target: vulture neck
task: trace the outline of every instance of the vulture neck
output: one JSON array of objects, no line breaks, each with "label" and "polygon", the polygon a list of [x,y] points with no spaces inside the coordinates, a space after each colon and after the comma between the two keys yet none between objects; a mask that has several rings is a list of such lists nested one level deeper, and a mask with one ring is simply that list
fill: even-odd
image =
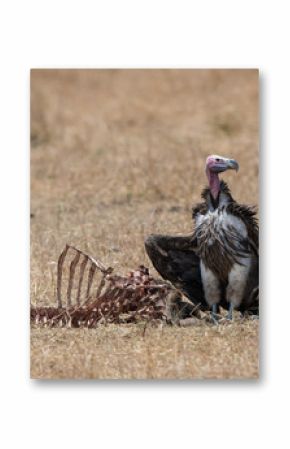
[{"label": "vulture neck", "polygon": [[218,174],[213,172],[208,169],[206,169],[206,174],[208,178],[210,191],[213,198],[216,200],[219,194],[220,190],[220,182]]}]

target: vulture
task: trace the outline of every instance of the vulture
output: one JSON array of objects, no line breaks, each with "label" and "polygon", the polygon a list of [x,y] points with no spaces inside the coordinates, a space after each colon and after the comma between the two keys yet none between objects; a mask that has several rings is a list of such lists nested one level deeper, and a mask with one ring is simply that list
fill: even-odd
[{"label": "vulture", "polygon": [[226,182],[219,179],[219,173],[232,169],[238,171],[239,166],[236,160],[215,155],[210,155],[206,160],[205,172],[208,179],[208,186],[201,192],[202,202],[193,207],[193,214],[194,228],[192,233],[182,236],[160,235],[154,234],[148,236],[145,240],[145,249],[154,267],[164,279],[168,280],[178,289],[194,304],[199,306],[201,310],[210,310],[213,321],[217,323],[220,306],[228,310],[227,318],[232,320],[234,308],[242,313],[247,312],[257,315],[259,311],[259,303],[258,298],[259,286],[258,225],[255,208],[241,204],[235,201]]}]

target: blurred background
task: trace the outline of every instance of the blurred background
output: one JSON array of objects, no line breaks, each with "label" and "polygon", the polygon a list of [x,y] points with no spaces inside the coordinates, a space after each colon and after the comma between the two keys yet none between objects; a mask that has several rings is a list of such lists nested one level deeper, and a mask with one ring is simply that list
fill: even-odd
[{"label": "blurred background", "polygon": [[116,272],[124,273],[142,263],[153,269],[144,251],[143,238],[150,233],[182,233],[192,231],[191,205],[199,201],[201,190],[207,182],[204,172],[205,159],[208,154],[215,153],[237,159],[241,167],[238,174],[229,172],[222,176],[229,184],[233,195],[239,202],[258,204],[258,165],[259,99],[258,70],[31,70],[31,299],[33,304],[55,304],[56,260],[66,243],[72,244],[101,260],[104,264],[113,266]]}]

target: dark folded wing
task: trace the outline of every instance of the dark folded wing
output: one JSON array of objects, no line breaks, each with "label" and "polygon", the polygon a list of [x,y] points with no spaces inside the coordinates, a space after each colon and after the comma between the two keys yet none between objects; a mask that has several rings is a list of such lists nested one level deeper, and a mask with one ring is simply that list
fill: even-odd
[{"label": "dark folded wing", "polygon": [[195,304],[200,304],[201,308],[209,308],[205,301],[200,272],[200,259],[195,253],[194,249],[193,234],[182,236],[158,235],[150,235],[145,241],[145,247],[148,255],[151,260],[154,267],[164,279],[168,280]]}]

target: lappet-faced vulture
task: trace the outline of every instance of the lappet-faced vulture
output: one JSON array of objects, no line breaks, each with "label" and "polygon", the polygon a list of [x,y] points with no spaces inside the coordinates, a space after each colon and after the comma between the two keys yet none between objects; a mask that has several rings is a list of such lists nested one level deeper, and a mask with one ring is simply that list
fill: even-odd
[{"label": "lappet-faced vulture", "polygon": [[211,310],[214,321],[220,306],[228,309],[228,318],[232,319],[233,309],[258,314],[258,289],[259,279],[258,256],[258,227],[255,210],[251,207],[237,203],[233,198],[226,183],[219,180],[219,173],[232,169],[238,170],[239,166],[235,160],[211,154],[206,161],[206,173],[209,184],[202,193],[203,202],[193,207],[194,232],[185,236],[151,235],[145,239],[145,248],[155,268],[164,279],[168,280],[186,295],[194,304],[198,304],[202,310]]}]

